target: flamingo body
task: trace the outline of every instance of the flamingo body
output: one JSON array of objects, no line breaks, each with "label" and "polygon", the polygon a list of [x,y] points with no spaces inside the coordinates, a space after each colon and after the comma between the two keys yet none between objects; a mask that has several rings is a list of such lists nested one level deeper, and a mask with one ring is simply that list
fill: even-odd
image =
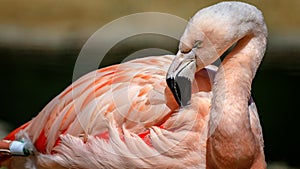
[{"label": "flamingo body", "polygon": [[[12,140],[26,137],[36,148],[35,154],[27,159],[23,157],[15,157],[1,163],[12,168],[21,166],[29,168],[33,166],[45,168],[193,168],[227,169],[242,168],[262,169],[266,168],[263,149],[263,141],[262,132],[256,107],[250,95],[251,84],[265,51],[267,31],[260,11],[251,5],[239,2],[223,2],[201,10],[191,19],[180,41],[179,50],[176,56],[168,55],[142,58],[100,69],[86,75],[76,81],[55,98],[32,120],[11,133],[5,139]],[[209,65],[235,43],[235,47],[226,57],[219,68]]]},{"label": "flamingo body", "polygon": [[[205,161],[205,135],[209,109],[209,104],[211,96],[209,73],[211,77],[216,68],[211,67],[196,74],[197,79],[204,82],[199,83],[196,90],[203,90],[201,94],[196,94],[191,108],[180,114],[176,111],[178,107],[171,93],[166,86],[165,78],[168,68],[174,56],[158,56],[139,59],[97,70],[86,75],[76,81],[50,102],[45,107],[36,117],[11,133],[4,139],[13,140],[18,133],[26,132],[29,136],[36,149],[37,164],[31,164],[51,168],[67,167],[82,168],[117,168],[122,165],[126,168],[138,168],[158,166],[165,168],[180,168],[191,165],[201,166]],[[9,162],[11,167],[19,167],[20,163],[24,157],[13,157]],[[184,163],[173,158],[174,155],[186,158],[193,156],[193,161],[188,160]],[[138,161],[138,157],[150,160],[145,162]],[[191,149],[190,153],[183,149]],[[196,145],[195,140],[200,140]],[[103,163],[96,159],[102,159]],[[122,160],[126,164],[120,164]],[[190,147],[192,141],[194,146]]]}]

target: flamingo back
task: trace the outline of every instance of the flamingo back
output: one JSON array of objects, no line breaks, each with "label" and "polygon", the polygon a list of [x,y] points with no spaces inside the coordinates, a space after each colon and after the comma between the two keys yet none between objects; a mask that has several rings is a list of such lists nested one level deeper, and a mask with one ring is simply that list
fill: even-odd
[{"label": "flamingo back", "polygon": [[[139,168],[143,166],[163,166],[168,168],[205,165],[205,160],[207,123],[211,94],[210,76],[215,73],[214,69],[205,69],[196,74],[197,78],[193,85],[193,99],[190,107],[178,111],[178,106],[170,91],[166,86],[165,76],[173,57],[172,55],[149,57],[134,60],[124,63],[107,67],[91,72],[77,80],[51,101],[45,107],[38,115],[29,122],[9,134],[5,139],[14,140],[21,133],[26,133],[36,148],[36,159],[38,164],[49,168],[53,168],[74,166],[82,168],[87,161],[91,164],[85,168],[117,168],[117,166],[123,166]],[[22,161],[19,157],[14,157],[11,161]],[[174,157],[186,159],[179,163]],[[166,163],[159,164],[160,159],[165,159]],[[124,164],[119,161],[130,160]],[[15,162],[9,164],[16,164]]]}]

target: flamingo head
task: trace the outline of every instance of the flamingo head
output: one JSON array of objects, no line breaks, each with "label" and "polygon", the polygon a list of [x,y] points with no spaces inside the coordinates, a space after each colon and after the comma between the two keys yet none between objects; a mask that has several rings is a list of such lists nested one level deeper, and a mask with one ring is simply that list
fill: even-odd
[{"label": "flamingo head", "polygon": [[178,104],[182,107],[186,106],[190,104],[192,83],[196,72],[202,69],[207,65],[211,64],[218,58],[219,54],[217,51],[215,46],[208,36],[213,34],[203,31],[204,25],[202,25],[198,15],[196,14],[191,20],[187,26],[180,40],[179,49],[175,57],[168,70],[166,80],[169,87]]},{"label": "flamingo head", "polygon": [[218,59],[227,49],[235,44],[239,40],[249,35],[252,36],[263,31],[266,36],[266,30],[261,13],[259,10],[252,6],[241,2],[223,2],[206,8],[199,11],[191,18],[180,40],[179,50],[169,68],[166,79],[167,83],[173,94],[178,104],[182,107],[190,104],[189,103],[191,98],[191,86],[195,73]]},{"label": "flamingo head", "polygon": [[195,73],[202,69],[207,65],[213,62],[212,58],[208,56],[216,55],[214,49],[211,53],[206,49],[201,49],[206,42],[201,40],[195,40],[193,45],[189,51],[186,52],[184,43],[181,41],[179,49],[180,48],[168,70],[166,79],[168,87],[169,87],[178,104],[182,107],[186,106],[190,104],[192,88],[192,83],[194,79]]}]

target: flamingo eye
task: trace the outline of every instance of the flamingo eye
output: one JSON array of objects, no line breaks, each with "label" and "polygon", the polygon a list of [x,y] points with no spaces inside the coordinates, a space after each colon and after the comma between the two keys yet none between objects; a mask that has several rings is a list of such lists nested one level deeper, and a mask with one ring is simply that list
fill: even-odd
[{"label": "flamingo eye", "polygon": [[201,48],[201,46],[203,42],[204,41],[199,40],[195,40],[193,47],[193,48],[197,48],[197,49]]}]

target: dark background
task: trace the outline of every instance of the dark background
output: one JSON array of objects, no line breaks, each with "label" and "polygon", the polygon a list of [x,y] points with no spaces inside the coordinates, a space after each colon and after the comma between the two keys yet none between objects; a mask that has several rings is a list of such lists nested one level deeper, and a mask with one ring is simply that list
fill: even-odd
[{"label": "dark background", "polygon": [[[138,12],[153,11],[170,13],[188,20],[198,9],[220,1],[190,1],[186,2],[168,1],[144,1],[136,3],[138,1],[91,1],[87,2],[71,0],[62,2],[46,0],[47,1],[30,0],[22,3],[16,0],[1,1],[0,10],[0,70],[1,74],[0,95],[0,120],[9,124],[11,129],[24,123],[36,115],[51,99],[57,95],[72,82],[73,69],[79,53],[86,40],[99,28],[113,20],[126,15]],[[248,2],[255,5],[263,11],[269,30],[268,48],[265,57],[252,85],[252,94],[257,105],[264,134],[266,160],[271,164],[269,168],[281,166],[285,164],[295,168],[300,168],[299,152],[300,148],[299,122],[300,116],[298,107],[299,103],[300,69],[300,17],[298,13],[300,6],[300,0],[274,0],[270,2],[262,2],[257,0]],[[121,62],[123,58],[136,51],[147,48],[160,48],[176,53],[178,41],[164,36],[150,35],[137,36],[125,39],[112,48],[101,63],[100,67]]]}]

